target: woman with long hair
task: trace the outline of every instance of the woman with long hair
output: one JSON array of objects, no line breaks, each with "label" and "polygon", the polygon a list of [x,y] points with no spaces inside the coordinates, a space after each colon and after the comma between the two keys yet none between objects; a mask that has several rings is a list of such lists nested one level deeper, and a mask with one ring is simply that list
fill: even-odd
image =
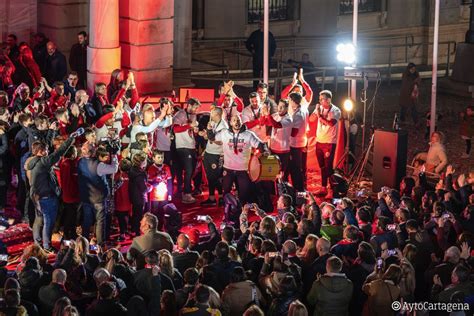
[{"label": "woman with long hair", "polygon": [[318,256],[317,251],[316,245],[318,238],[317,236],[313,234],[309,234],[305,239],[305,243],[302,249],[298,252],[298,256],[305,265],[310,265],[316,258]]},{"label": "woman with long hair", "polygon": [[168,276],[173,282],[175,288],[178,289],[182,288],[184,284],[183,283],[183,278],[181,274],[178,270],[174,268],[173,258],[171,254],[168,250],[164,249],[163,249],[158,252],[159,256],[159,264],[158,264],[161,270],[161,272]]},{"label": "woman with long hair", "polygon": [[308,316],[308,311],[306,307],[301,301],[297,300],[295,300],[290,304],[288,312],[288,316]]},{"label": "woman with long hair", "polygon": [[275,242],[276,244],[277,240],[277,233],[275,220],[271,217],[270,216],[266,216],[260,221],[259,231],[265,239],[269,239]]},{"label": "woman with long hair", "polygon": [[52,316],[63,316],[64,312],[66,308],[72,305],[71,302],[71,300],[67,297],[61,297],[55,302],[52,314]]},{"label": "woman with long hair", "polygon": [[380,316],[394,315],[394,312],[392,308],[392,303],[395,301],[400,301],[400,288],[399,284],[402,276],[402,270],[399,265],[391,264],[383,275],[381,279],[377,279],[369,283],[364,284],[363,290],[367,295],[368,297],[364,315],[371,315]]}]

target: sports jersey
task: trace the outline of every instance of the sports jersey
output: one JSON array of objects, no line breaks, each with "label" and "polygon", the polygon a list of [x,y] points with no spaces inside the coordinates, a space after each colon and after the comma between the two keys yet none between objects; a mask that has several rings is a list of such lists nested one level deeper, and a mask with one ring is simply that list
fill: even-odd
[{"label": "sports jersey", "polygon": [[224,168],[237,171],[243,171],[247,170],[252,151],[252,148],[257,148],[262,142],[252,131],[246,130],[235,133],[229,129],[223,129],[215,135],[215,140],[223,142],[224,164]]},{"label": "sports jersey", "polygon": [[301,107],[293,113],[292,117],[293,125],[293,129],[298,129],[298,133],[294,136],[290,136],[290,146],[294,148],[301,148],[306,147],[307,143],[307,139],[306,132],[308,124],[308,112],[306,108]]},{"label": "sports jersey", "polygon": [[196,115],[189,114],[184,110],[182,109],[177,112],[173,118],[174,125],[175,139],[177,149],[184,148],[191,149],[195,149],[196,146],[193,129],[190,122],[196,122]]},{"label": "sports jersey", "polygon": [[[248,106],[243,109],[242,114],[242,122],[243,124],[254,121],[255,120],[260,118],[261,116],[261,108],[259,107],[258,109],[254,109],[250,106]],[[264,141],[267,139],[266,130],[266,126],[258,124],[254,126],[249,128],[249,130],[253,131],[260,139]]]},{"label": "sports jersey", "polygon": [[[337,123],[332,126],[324,124],[319,118],[318,122],[316,134],[316,138],[318,143],[324,143],[335,144],[337,141],[337,131],[338,127]],[[341,116],[341,112],[339,108],[331,104],[331,107],[329,109],[325,109],[321,106],[317,105],[314,111],[318,113],[319,112],[321,117],[323,117],[327,120],[334,120],[338,121]]]},{"label": "sports jersey", "polygon": [[[207,143],[205,151],[206,152],[210,154],[218,155],[222,155],[223,154],[223,150],[222,145],[216,144],[215,141],[208,140]],[[213,133],[216,134],[220,131],[224,129],[228,129],[229,128],[227,122],[223,119],[218,123],[216,123],[211,121],[212,129]]]},{"label": "sports jersey", "polygon": [[285,153],[290,151],[290,140],[293,124],[292,120],[289,113],[282,117],[277,113],[271,115],[276,121],[282,123],[282,128],[272,128],[270,143],[270,148],[272,152],[279,153]]}]

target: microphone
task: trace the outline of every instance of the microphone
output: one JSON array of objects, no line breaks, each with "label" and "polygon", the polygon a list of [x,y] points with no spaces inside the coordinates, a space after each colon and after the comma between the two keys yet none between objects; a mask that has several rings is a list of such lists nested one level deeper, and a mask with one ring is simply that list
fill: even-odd
[{"label": "microphone", "polygon": [[79,128],[74,132],[71,134],[71,137],[75,138],[81,136],[85,132],[84,128],[80,127],[82,128]]}]

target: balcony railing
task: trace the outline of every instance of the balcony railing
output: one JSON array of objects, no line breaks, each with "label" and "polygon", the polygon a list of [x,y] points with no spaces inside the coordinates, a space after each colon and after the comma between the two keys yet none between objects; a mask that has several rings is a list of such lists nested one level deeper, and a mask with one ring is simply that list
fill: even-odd
[{"label": "balcony railing", "polygon": [[[357,0],[359,1],[358,6],[358,12],[361,13],[377,12],[381,11],[381,0]],[[352,14],[353,12],[353,0],[341,0],[340,3],[340,15],[345,15]]]},{"label": "balcony railing", "polygon": [[[296,0],[269,0],[269,21],[281,21],[290,20],[291,18],[290,10],[291,8],[290,2]],[[263,0],[248,0],[248,24],[257,23],[263,18]]]}]

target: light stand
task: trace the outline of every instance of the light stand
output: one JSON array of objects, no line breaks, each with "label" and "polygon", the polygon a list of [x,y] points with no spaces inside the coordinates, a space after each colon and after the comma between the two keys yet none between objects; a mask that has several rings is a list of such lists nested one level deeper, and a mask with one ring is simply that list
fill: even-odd
[{"label": "light stand", "polygon": [[368,79],[367,75],[363,72],[363,79],[364,83],[363,88],[361,92],[361,101],[363,104],[363,112],[362,131],[362,140],[361,145],[363,151],[365,148],[365,138],[366,124],[366,120],[367,100],[367,93],[368,83]]},{"label": "light stand", "polygon": [[369,79],[379,79],[380,73],[374,70],[360,69],[349,67],[345,67],[344,72],[344,79],[347,80],[359,79],[363,79],[363,88],[361,92],[361,101],[363,104],[363,120],[361,125],[362,129],[362,140],[361,144],[362,152],[366,151],[365,150],[365,143],[366,125],[367,103],[367,91],[368,87]]},{"label": "light stand", "polygon": [[343,106],[344,112],[346,115],[345,121],[343,122],[347,122],[347,126],[344,126],[346,133],[346,141],[344,154],[341,157],[337,163],[336,166],[337,168],[344,160],[344,174],[349,175],[351,171],[350,164],[350,157],[351,157],[355,160],[356,158],[354,154],[350,150],[349,144],[350,142],[350,125],[351,127],[350,121],[351,115],[350,117],[354,105],[352,100],[350,99],[346,99]]}]

